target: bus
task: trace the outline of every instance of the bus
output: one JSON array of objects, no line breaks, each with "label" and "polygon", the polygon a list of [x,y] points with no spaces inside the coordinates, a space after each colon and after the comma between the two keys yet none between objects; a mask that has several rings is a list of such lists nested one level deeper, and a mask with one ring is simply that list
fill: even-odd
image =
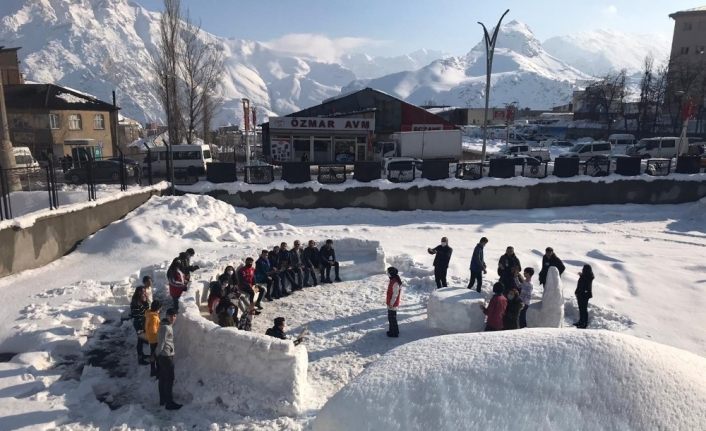
[{"label": "bus", "polygon": [[[175,176],[197,176],[204,175],[206,171],[206,164],[212,162],[212,156],[211,151],[208,145],[186,144],[172,146],[174,169]],[[167,146],[158,146],[150,149],[149,156],[151,159],[152,175],[163,176],[167,174]],[[143,164],[143,172],[146,173],[149,168],[149,159],[146,157]]]}]

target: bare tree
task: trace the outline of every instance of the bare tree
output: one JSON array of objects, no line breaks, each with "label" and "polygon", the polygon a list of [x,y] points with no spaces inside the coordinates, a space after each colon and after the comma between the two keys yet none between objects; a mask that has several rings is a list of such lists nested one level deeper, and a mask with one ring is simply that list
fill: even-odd
[{"label": "bare tree", "polygon": [[626,94],[627,71],[624,69],[616,73],[610,72],[603,77],[587,86],[585,90],[585,102],[588,106],[588,111],[596,121],[606,121],[609,134],[612,129],[615,119],[618,114],[624,114],[624,106]]},{"label": "bare tree", "polygon": [[701,58],[698,61],[680,56],[670,60],[667,71],[667,88],[664,102],[669,115],[672,127],[673,133],[677,133],[681,124],[681,114],[685,105],[695,99],[698,105],[702,105],[703,98],[703,89],[700,93],[701,88],[706,89],[702,84],[704,78],[704,67],[706,64]]},{"label": "bare tree", "polygon": [[186,127],[185,136],[187,143],[193,144],[199,130],[207,131],[203,129],[204,123],[210,123],[216,100],[213,96],[223,73],[223,62],[221,49],[218,45],[205,41],[202,37],[200,26],[191,24],[188,12],[184,28],[183,37],[183,53],[180,64],[183,87],[184,113],[184,119]]},{"label": "bare tree", "polygon": [[654,61],[653,56],[649,55],[645,57],[643,64],[643,71],[640,86],[640,98],[638,104],[638,114],[636,118],[637,122],[636,130],[639,136],[641,137],[645,134],[649,120],[649,116],[653,115],[655,107],[655,93],[654,84],[655,78],[653,68],[654,70]]},{"label": "bare tree", "polygon": [[180,38],[183,26],[181,18],[181,9],[180,0],[164,0],[164,10],[161,15],[160,22],[160,39],[157,51],[153,57],[153,68],[157,78],[156,89],[167,118],[167,125],[169,137],[169,142],[177,144],[181,142],[183,125],[178,87],[179,83],[179,60],[182,49],[182,42]]}]

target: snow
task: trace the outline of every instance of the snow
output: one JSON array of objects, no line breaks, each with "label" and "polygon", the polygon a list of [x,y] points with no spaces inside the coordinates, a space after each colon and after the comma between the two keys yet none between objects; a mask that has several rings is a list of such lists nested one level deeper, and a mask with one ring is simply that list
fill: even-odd
[{"label": "snow", "polygon": [[320,412],[313,425],[313,430],[381,430],[508,429],[525,430],[548,429],[608,430],[621,429],[699,429],[706,418],[702,405],[706,400],[706,377],[700,372],[706,365],[706,359],[688,352],[629,336],[607,331],[551,330],[535,329],[483,334],[452,335],[430,338],[405,345],[391,352],[369,367],[353,382],[333,397]]},{"label": "snow", "polygon": [[484,295],[468,288],[449,287],[436,290],[431,293],[427,306],[427,313],[428,323],[431,328],[447,333],[480,332],[484,330],[486,318],[479,305],[486,305]]},{"label": "snow", "polygon": [[[630,426],[629,420],[673,419],[661,429],[700,429],[686,422],[702,409],[680,410],[703,392],[702,376],[689,376],[687,391],[681,385],[684,361],[696,355],[648,343],[647,339],[706,356],[706,334],[690,329],[706,305],[703,288],[704,211],[706,200],[680,205],[628,205],[546,209],[443,212],[423,211],[393,212],[361,209],[319,210],[237,209],[208,196],[158,197],[82,242],[75,251],[47,266],[0,279],[5,314],[0,315],[0,352],[22,353],[12,359],[25,381],[7,381],[7,385],[39,391],[26,398],[2,398],[0,429],[12,428],[17,420],[31,428],[97,429],[147,429],[156,428],[298,430],[308,429],[316,418],[330,417],[322,407],[343,388],[372,371],[417,340],[432,343],[444,332],[429,327],[431,300],[453,288],[435,291],[431,256],[425,250],[447,235],[454,250],[449,271],[450,287],[466,286],[472,247],[481,235],[490,238],[484,254],[490,270],[479,297],[489,301],[496,259],[512,244],[523,266],[539,267],[545,246],[552,246],[567,268],[561,278],[565,288],[563,327],[577,320],[578,312],[572,292],[583,264],[590,263],[596,275],[589,310],[589,329],[531,329],[495,334],[464,334],[452,339],[462,355],[455,357],[453,345],[447,349],[450,360],[425,387],[444,381],[452,383],[447,389],[431,391],[409,386],[417,395],[444,397],[446,404],[465,403],[455,413],[487,411],[488,417],[508,411],[492,397],[507,397],[530,424],[543,412],[550,423],[585,411],[577,424],[597,424],[609,429],[654,429],[660,426]],[[266,246],[311,238],[320,242],[331,237],[342,265],[342,283],[309,288],[265,305],[250,334],[214,327],[193,308],[206,283],[228,264],[236,264]],[[154,275],[157,290],[164,289],[166,268],[174,255],[188,247],[196,248],[194,263],[202,267],[193,274],[194,283],[182,302],[187,312],[176,321],[177,343],[175,396],[184,409],[167,413],[157,405],[156,385],[145,368],[136,366],[135,334],[130,321],[120,321],[127,308],[128,296],[144,274]],[[274,368],[279,386],[252,383],[240,374],[241,347],[259,355],[270,349],[289,365]],[[384,293],[388,281],[383,268],[391,265],[399,268],[404,284],[399,315],[400,339],[387,339]],[[276,316],[286,316],[289,335],[295,336],[307,326],[311,334],[300,349],[262,336]],[[296,360],[290,349],[307,352],[306,387],[292,383]],[[609,415],[615,421],[607,424],[604,399],[619,403],[635,400],[640,395],[651,408],[623,407]],[[442,354],[437,345],[431,352],[399,366],[413,373]],[[379,406],[367,406],[366,419],[396,399],[401,403],[399,409],[418,398],[394,397]],[[234,382],[245,383],[256,407],[246,404]],[[645,375],[660,376],[658,365],[671,369],[673,380],[647,379]],[[633,335],[615,342],[603,329]],[[500,394],[483,385],[495,377],[502,390]],[[542,299],[545,290],[535,284],[533,303]],[[509,374],[505,365],[509,356],[520,365]],[[593,379],[592,369],[606,370],[607,379]],[[658,415],[650,410],[655,406],[679,413]],[[690,364],[693,371],[703,368],[702,357]],[[397,379],[388,390],[402,392]],[[562,379],[540,379],[535,376],[566,376]],[[358,404],[350,401],[349,410],[360,412]],[[575,352],[582,352],[588,360],[577,361]],[[630,360],[634,365],[629,371],[621,366]],[[213,230],[206,236],[199,229],[205,226]],[[579,382],[589,386],[584,392],[577,389]],[[282,398],[273,398],[275,386]],[[430,399],[429,410],[439,404]],[[368,385],[373,392],[381,386]]]},{"label": "snow", "polygon": [[564,297],[561,278],[559,273],[556,267],[550,266],[547,274],[547,278],[544,287],[541,301],[535,303],[531,303],[527,311],[527,322],[529,327],[550,327],[557,328],[561,327],[564,320]]}]

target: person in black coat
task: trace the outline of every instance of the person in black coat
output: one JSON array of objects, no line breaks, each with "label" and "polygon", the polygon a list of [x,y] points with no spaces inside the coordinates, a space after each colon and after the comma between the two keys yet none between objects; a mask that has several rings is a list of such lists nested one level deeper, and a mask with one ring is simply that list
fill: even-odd
[{"label": "person in black coat", "polygon": [[320,266],[320,260],[319,251],[314,240],[310,240],[307,247],[303,250],[304,278],[304,287],[317,286],[316,270],[318,270]]},{"label": "person in black coat", "polygon": [[566,268],[560,258],[556,255],[551,247],[546,247],[545,254],[542,258],[542,268],[539,274],[539,282],[541,286],[545,284],[547,275],[549,267],[553,266],[556,267],[561,277]]},{"label": "person in black coat", "polygon": [[579,311],[579,321],[573,324],[579,328],[584,329],[588,326],[588,313],[587,308],[589,299],[592,298],[592,284],[594,277],[591,265],[586,264],[580,273],[575,292],[577,299]]},{"label": "person in black coat", "polygon": [[[285,317],[278,317],[274,319],[274,327],[266,329],[266,335],[276,338],[284,340],[290,339],[286,336],[285,329]],[[304,340],[300,338],[298,338],[294,340],[294,346],[299,344]]]},{"label": "person in black coat", "polygon": [[295,279],[295,275],[292,267],[290,251],[287,248],[287,242],[281,242],[279,249],[278,259],[280,274],[280,289],[282,292],[286,292],[286,282],[289,281],[290,289],[291,291],[295,291],[301,289],[301,287]]},{"label": "person in black coat", "polygon": [[498,265],[498,274],[500,278],[500,281],[503,285],[506,291],[515,286],[513,270],[516,268],[521,268],[520,262],[514,252],[514,248],[511,246],[506,247],[506,253],[500,257]]},{"label": "person in black coat", "polygon": [[486,266],[484,259],[484,248],[488,241],[487,237],[482,237],[477,245],[475,246],[470,264],[471,277],[468,285],[468,289],[472,289],[475,283],[477,292],[480,293],[482,286],[482,275],[487,273]]},{"label": "person in black coat", "polygon": [[136,288],[131,299],[130,309],[134,327],[137,334],[137,348],[136,346],[138,362],[141,365],[146,365],[150,363],[148,360],[149,356],[144,354],[144,347],[147,342],[144,334],[145,332],[145,313],[150,307],[145,290],[143,286],[140,286]]},{"label": "person in black coat", "polygon": [[447,237],[441,237],[441,244],[432,249],[433,248],[428,248],[428,253],[436,256],[435,257],[433,262],[435,282],[438,289],[442,287],[447,287],[447,281],[446,277],[449,264],[453,250],[452,248],[448,246],[448,241]]},{"label": "person in black coat", "polygon": [[339,262],[337,261],[335,251],[333,247],[333,240],[327,239],[325,243],[319,251],[320,261],[321,266],[320,269],[320,278],[322,283],[332,283],[330,276],[331,267],[333,267],[335,272],[335,282],[340,282],[342,281],[339,276]]},{"label": "person in black coat", "polygon": [[524,305],[519,296],[519,292],[515,287],[509,290],[506,296],[507,300],[507,304],[503,320],[503,330],[519,329],[519,317]]}]

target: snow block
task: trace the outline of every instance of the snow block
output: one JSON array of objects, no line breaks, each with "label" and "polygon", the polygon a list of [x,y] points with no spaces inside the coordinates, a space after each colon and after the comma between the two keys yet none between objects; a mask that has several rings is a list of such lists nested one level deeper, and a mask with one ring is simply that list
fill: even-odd
[{"label": "snow block", "polygon": [[479,306],[485,302],[481,294],[474,290],[470,290],[466,288],[444,288],[435,290],[431,295],[427,305],[427,318],[430,327],[448,333],[482,332],[485,327],[485,316]]},{"label": "snow block", "polygon": [[615,430],[703,430],[706,412],[703,408],[706,402],[706,358],[678,349],[628,335],[602,330],[549,329],[548,328],[473,334],[457,334],[423,339],[394,349],[369,366],[353,381],[331,398],[321,410],[312,425],[313,431],[406,430]]},{"label": "snow block", "polygon": [[530,305],[527,311],[527,323],[529,328],[540,327],[550,327],[557,328],[562,326],[564,318],[564,302],[562,282],[557,268],[552,266],[548,271],[543,293],[541,301]]},{"label": "snow block", "polygon": [[182,295],[181,304],[182,310],[174,326],[177,376],[179,383],[175,391],[190,391],[194,401],[206,404],[221,402],[236,411],[251,413],[262,412],[290,415],[301,414],[308,387],[307,378],[308,354],[304,345],[295,346],[291,340],[281,340],[261,334],[229,328],[223,328],[202,317],[193,295],[194,288]]}]

